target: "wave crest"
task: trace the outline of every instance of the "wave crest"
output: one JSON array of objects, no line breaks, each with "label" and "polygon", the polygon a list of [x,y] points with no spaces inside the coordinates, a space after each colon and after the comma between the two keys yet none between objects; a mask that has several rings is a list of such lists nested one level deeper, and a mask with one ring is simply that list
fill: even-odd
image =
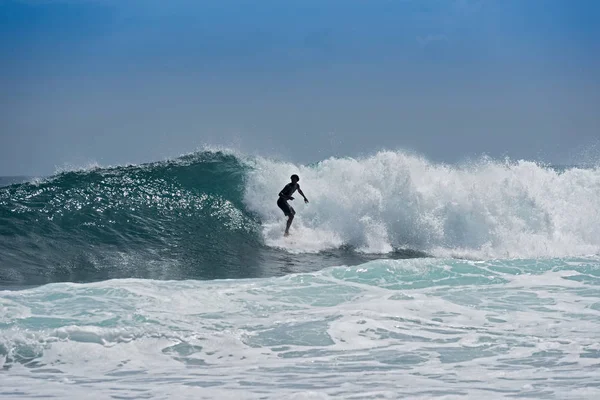
[{"label": "wave crest", "polygon": [[[332,158],[311,166],[301,166],[258,159],[254,168],[248,172],[249,176],[246,186],[245,201],[249,209],[261,216],[266,242],[276,246],[288,246],[298,251],[318,251],[333,245],[347,244],[366,252],[385,252],[395,248],[415,249],[441,256],[456,256],[473,258],[556,257],[600,253],[600,169],[567,168],[561,170],[526,161],[500,162],[487,159],[461,166],[434,164],[423,158],[401,152],[384,151],[367,158]],[[311,204],[293,203],[298,212],[295,222],[297,240],[286,242],[278,238],[282,217],[274,205],[275,195],[289,179],[290,173],[300,174],[302,187]],[[320,247],[314,244],[314,238],[322,238]]]}]

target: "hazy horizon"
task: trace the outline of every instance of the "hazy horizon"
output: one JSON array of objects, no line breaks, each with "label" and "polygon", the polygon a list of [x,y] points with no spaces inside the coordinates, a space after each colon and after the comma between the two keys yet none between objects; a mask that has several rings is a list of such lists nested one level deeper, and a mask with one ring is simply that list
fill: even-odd
[{"label": "hazy horizon", "polygon": [[230,147],[245,153],[276,157],[306,164],[334,156],[363,156],[384,149],[415,151],[434,161],[452,162],[481,157],[539,160],[553,164],[576,164],[599,160],[600,126],[600,3],[585,0],[572,2],[554,0],[508,1],[461,0],[451,1],[311,1],[295,2],[259,1],[157,1],[0,0],[0,176],[25,175],[49,175],[62,166],[111,165],[157,161],[193,151],[207,145]]}]

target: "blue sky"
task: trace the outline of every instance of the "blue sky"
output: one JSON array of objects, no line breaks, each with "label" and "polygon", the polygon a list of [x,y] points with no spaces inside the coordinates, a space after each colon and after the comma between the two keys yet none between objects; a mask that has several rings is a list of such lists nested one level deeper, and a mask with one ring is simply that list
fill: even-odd
[{"label": "blue sky", "polygon": [[64,0],[0,1],[0,175],[45,175],[64,165],[81,166],[94,162],[105,165],[158,160],[189,152],[204,145],[223,145],[249,153],[307,163],[333,156],[361,156],[384,148],[416,151],[435,161],[454,162],[483,155],[541,160],[552,163],[578,163],[595,157],[600,135],[600,2],[589,0],[474,0],[320,1]]}]

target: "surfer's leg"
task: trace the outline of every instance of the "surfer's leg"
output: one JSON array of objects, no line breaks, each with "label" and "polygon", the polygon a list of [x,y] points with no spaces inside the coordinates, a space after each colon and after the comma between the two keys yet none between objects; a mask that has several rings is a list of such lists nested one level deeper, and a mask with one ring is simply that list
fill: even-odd
[{"label": "surfer's leg", "polygon": [[292,214],[290,214],[288,218],[287,224],[286,225],[286,229],[284,234],[285,236],[289,235],[289,229],[291,225],[294,218],[294,215]]}]

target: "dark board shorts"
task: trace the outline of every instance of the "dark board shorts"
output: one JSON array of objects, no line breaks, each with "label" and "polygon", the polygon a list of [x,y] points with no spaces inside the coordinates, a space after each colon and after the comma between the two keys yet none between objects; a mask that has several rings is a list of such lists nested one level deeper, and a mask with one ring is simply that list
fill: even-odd
[{"label": "dark board shorts", "polygon": [[281,197],[278,198],[277,204],[282,211],[284,212],[285,216],[294,215],[295,215],[295,210],[288,203],[288,202]]}]

